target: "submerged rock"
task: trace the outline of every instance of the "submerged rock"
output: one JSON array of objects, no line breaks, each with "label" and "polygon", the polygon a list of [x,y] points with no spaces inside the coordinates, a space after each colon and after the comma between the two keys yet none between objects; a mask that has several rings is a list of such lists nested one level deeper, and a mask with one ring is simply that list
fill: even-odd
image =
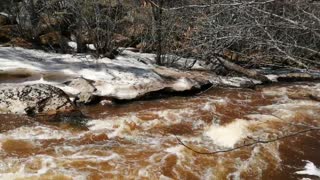
[{"label": "submerged rock", "polygon": [[67,95],[60,89],[56,87],[50,85],[42,84],[34,84],[36,85],[13,86],[9,86],[0,88],[0,114],[26,114],[30,115],[39,114],[55,114],[69,112],[76,110],[74,106]]}]

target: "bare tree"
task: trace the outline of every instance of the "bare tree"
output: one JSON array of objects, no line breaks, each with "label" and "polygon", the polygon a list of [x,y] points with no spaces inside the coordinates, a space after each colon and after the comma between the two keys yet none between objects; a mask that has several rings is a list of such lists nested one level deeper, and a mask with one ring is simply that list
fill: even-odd
[{"label": "bare tree", "polygon": [[[299,0],[287,0],[281,1],[271,0],[251,1],[247,0],[243,1],[212,0],[210,6],[210,13],[207,19],[202,20],[201,29],[194,39],[197,42],[195,48],[201,49],[207,59],[212,59],[219,55],[225,55],[226,50],[236,54],[248,63],[248,65],[257,64],[271,65],[277,63],[280,65],[287,64],[287,66],[296,66],[306,68],[310,65],[319,65],[319,58],[320,42],[319,38],[320,32],[320,4],[314,1],[310,2]],[[229,55],[224,57],[231,60]]]}]

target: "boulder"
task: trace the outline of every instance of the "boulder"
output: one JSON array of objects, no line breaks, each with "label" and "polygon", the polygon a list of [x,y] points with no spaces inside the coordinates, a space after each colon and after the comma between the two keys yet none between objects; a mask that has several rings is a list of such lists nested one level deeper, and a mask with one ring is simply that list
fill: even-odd
[{"label": "boulder", "polygon": [[37,84],[33,85],[13,86],[6,86],[0,88],[0,114],[24,114],[33,115],[38,114],[51,115],[55,114],[71,112],[76,110],[74,106],[67,95],[60,89],[56,87],[50,85],[42,84]]},{"label": "boulder", "polygon": [[8,16],[4,14],[0,13],[0,26],[7,25],[9,24],[10,20]]},{"label": "boulder", "polygon": [[7,44],[14,47],[20,47],[28,49],[34,48],[33,47],[32,43],[22,38],[18,37],[14,38],[12,38],[10,42]]},{"label": "boulder", "polygon": [[9,25],[5,25],[7,26],[0,26],[0,43],[2,43],[9,42],[12,37],[11,32],[12,34],[13,28],[13,26]]},{"label": "boulder", "polygon": [[65,28],[67,28],[67,19],[64,19],[63,15],[60,17],[51,17],[47,15],[41,15],[39,19],[40,19],[39,22],[38,27],[39,35],[47,34],[48,33],[52,32],[52,29],[59,29],[59,28],[63,30]]},{"label": "boulder", "polygon": [[129,45],[131,41],[130,38],[124,36],[120,34],[115,33],[113,36],[113,40],[116,46],[119,47],[125,47]]},{"label": "boulder", "polygon": [[41,44],[46,46],[50,45],[51,46],[60,46],[61,44],[66,42],[66,38],[62,36],[59,32],[55,31],[54,32],[50,32],[46,34],[42,35],[39,37],[40,41]]},{"label": "boulder", "polygon": [[97,98],[97,96],[93,94],[95,93],[97,89],[93,86],[92,81],[79,77],[65,83],[65,84],[74,89],[78,92],[75,99],[75,102],[79,104],[90,104],[94,102]]}]

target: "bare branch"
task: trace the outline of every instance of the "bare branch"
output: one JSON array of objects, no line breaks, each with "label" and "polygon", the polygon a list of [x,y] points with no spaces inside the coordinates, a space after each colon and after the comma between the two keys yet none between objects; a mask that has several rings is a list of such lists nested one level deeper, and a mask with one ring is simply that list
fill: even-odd
[{"label": "bare branch", "polygon": [[315,127],[317,128],[310,128],[299,131],[282,136],[273,139],[263,140],[259,139],[255,139],[251,137],[246,137],[249,139],[253,141],[254,142],[249,143],[245,143],[242,145],[231,148],[221,150],[213,151],[204,151],[196,150],[193,148],[184,143],[181,139],[176,136],[175,136],[178,142],[185,147],[190,150],[198,154],[208,155],[212,155],[214,154],[230,152],[247,147],[255,146],[261,144],[267,144],[275,142],[289,138],[299,136],[297,135],[302,135],[309,132],[314,131],[319,131],[320,129],[320,127]]}]

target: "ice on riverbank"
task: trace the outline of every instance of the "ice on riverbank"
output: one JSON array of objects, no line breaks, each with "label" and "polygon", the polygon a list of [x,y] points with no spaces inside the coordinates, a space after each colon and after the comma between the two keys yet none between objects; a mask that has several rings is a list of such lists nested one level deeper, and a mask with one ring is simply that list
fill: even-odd
[{"label": "ice on riverbank", "polygon": [[[154,92],[164,89],[168,89],[174,91],[184,91],[196,88],[200,88],[204,85],[211,84],[238,86],[252,80],[244,78],[229,78],[219,77],[210,72],[200,71],[183,71],[171,68],[156,66],[154,60],[155,54],[138,53],[127,50],[123,50],[121,54],[115,59],[110,59],[106,58],[96,59],[89,55],[81,54],[65,54],[49,53],[39,50],[32,50],[20,48],[2,47],[0,50],[0,82],[2,86],[10,86],[14,84],[36,84],[41,83],[54,85],[62,89],[69,94],[75,95],[79,93],[76,89],[69,87],[61,82],[78,77],[82,77],[92,81],[97,90],[95,96],[111,97],[117,99],[134,99],[142,96],[150,92]],[[11,81],[1,82],[1,76],[8,77],[20,78],[20,81]]]}]

